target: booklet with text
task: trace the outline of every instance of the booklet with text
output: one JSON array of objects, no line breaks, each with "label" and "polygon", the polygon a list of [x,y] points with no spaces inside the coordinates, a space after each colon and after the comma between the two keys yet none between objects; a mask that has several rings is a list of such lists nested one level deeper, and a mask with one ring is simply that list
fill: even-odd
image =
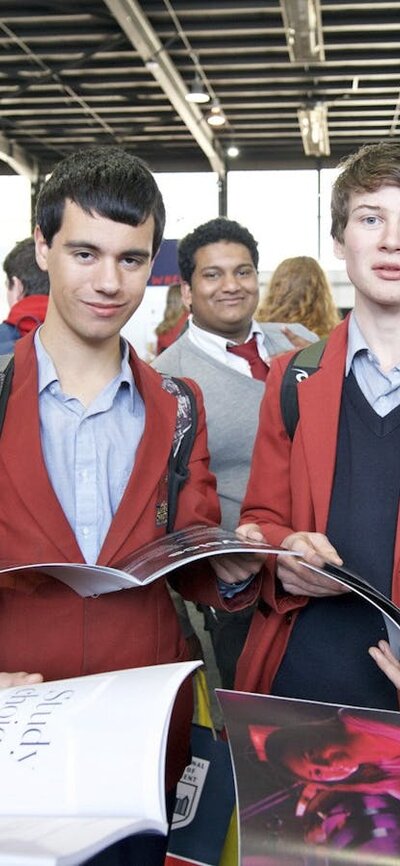
[{"label": "booklet with text", "polygon": [[171,714],[177,692],[184,680],[201,663],[194,661],[139,668],[4,689],[0,691],[0,866],[76,866],[123,837],[146,831],[167,834],[164,785],[166,746]]},{"label": "booklet with text", "polygon": [[400,713],[324,704],[287,698],[217,690],[226,725],[233,764],[238,810],[241,866],[398,866],[400,859]]}]

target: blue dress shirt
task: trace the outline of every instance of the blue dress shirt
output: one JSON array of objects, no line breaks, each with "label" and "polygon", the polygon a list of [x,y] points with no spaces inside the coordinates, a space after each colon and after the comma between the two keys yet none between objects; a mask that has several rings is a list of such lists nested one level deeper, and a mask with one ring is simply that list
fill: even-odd
[{"label": "blue dress shirt", "polygon": [[380,369],[380,364],[379,360],[369,347],[361,332],[354,311],[350,316],[348,335],[348,346],[345,372],[346,376],[352,371],[363,394],[373,409],[380,417],[384,417],[400,404],[400,364],[393,367],[390,371],[384,372]]},{"label": "blue dress shirt", "polygon": [[53,362],[41,343],[39,330],[34,337],[38,366],[40,431],[43,456],[52,486],[75,536],[86,562],[92,564],[96,562],[109,528],[123,495],[133,468],[137,449],[142,437],[145,423],[145,409],[143,401],[136,387],[129,361],[128,343],[122,341],[121,371],[86,408],[78,400],[63,393]]}]

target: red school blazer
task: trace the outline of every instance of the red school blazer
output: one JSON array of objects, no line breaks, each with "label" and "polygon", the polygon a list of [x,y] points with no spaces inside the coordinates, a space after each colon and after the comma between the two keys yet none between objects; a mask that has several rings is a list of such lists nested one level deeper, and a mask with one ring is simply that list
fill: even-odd
[{"label": "red school blazer", "polygon": [[[40,671],[46,679],[57,679],[117,669],[179,661],[188,657],[186,647],[165,581],[161,579],[147,587],[83,599],[63,584],[43,575],[42,579],[23,579],[0,583],[0,671]],[[16,343],[15,372],[0,444],[0,558],[9,562],[61,561],[83,562],[82,554],[49,480],[42,454],[39,430],[37,365],[32,333]],[[140,360],[131,349],[130,360],[136,383],[146,406],[145,428],[128,485],[99,555],[98,563],[111,565],[140,546],[165,534],[165,527],[156,526],[156,506],[164,479],[175,426],[176,398],[162,389],[162,376]],[[196,523],[219,523],[219,507],[214,477],[209,471],[204,409],[200,389],[192,382],[198,405],[198,430],[189,465],[190,477],[180,495],[176,521],[177,529]],[[183,686],[174,714],[169,743],[167,788],[175,784],[186,762],[192,707],[191,682]],[[178,578],[185,596],[221,606],[213,571],[204,563]],[[252,599],[245,590],[242,600],[232,606],[242,606]]]},{"label": "red school blazer", "polygon": [[[318,371],[298,385],[299,420],[293,441],[287,435],[281,413],[280,402],[281,382],[292,352],[279,357],[272,362],[266,393],[261,406],[259,427],[254,449],[251,472],[241,514],[240,523],[257,522],[269,543],[279,546],[287,535],[295,531],[313,531],[325,533],[327,524],[335,467],[338,427],[347,348],[348,319],[334,329],[328,340]],[[267,693],[282,660],[298,610],[307,603],[308,598],[276,593],[275,563],[274,558],[265,570],[260,594],[264,602],[254,616],[244,651],[238,665],[236,685],[241,690]],[[400,601],[400,531],[398,522],[396,533],[392,597],[397,605]]]}]

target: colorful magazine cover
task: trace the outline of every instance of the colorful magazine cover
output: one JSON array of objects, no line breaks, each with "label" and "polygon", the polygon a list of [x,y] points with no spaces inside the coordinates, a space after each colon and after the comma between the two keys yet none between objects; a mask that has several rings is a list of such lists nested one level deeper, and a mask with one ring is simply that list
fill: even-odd
[{"label": "colorful magazine cover", "polygon": [[240,866],[331,866],[357,864],[364,866],[398,866],[400,855],[400,713],[324,704],[269,696],[217,690],[226,724],[234,769],[239,818]]}]

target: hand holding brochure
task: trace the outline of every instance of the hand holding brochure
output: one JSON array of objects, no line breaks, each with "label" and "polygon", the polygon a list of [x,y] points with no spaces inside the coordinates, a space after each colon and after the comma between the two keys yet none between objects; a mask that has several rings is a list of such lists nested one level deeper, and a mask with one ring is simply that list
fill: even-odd
[{"label": "hand holding brochure", "polygon": [[[241,540],[235,533],[220,528],[199,525],[169,534],[144,546],[112,567],[74,563],[43,563],[11,565],[0,567],[0,588],[2,576],[39,573],[48,575],[66,584],[83,597],[108,593],[123,589],[130,589],[148,584],[167,574],[176,568],[209,556],[237,553],[259,553],[272,554],[284,551],[263,542],[255,543]],[[297,557],[301,554],[285,551]]]},{"label": "hand holding brochure", "polygon": [[43,864],[73,866],[125,836],[145,831],[167,833],[164,782],[166,746],[171,712],[178,689],[184,680],[200,663],[186,662],[126,670],[5,689],[0,691],[0,776],[0,866],[39,866]]},{"label": "hand holding brochure", "polygon": [[265,542],[251,542],[242,540],[233,532],[217,527],[196,525],[167,535],[142,547],[112,567],[100,565],[90,565],[83,563],[45,563],[0,565],[0,582],[21,575],[35,577],[44,574],[63,582],[82,597],[99,595],[120,590],[144,586],[180,567],[207,557],[227,554],[258,553],[267,555],[280,554],[297,557],[302,564],[312,571],[328,577],[360,595],[379,609],[384,617],[392,650],[400,658],[400,609],[390,600],[359,576],[344,568],[326,563],[322,569],[302,561],[300,552],[272,546]]}]

